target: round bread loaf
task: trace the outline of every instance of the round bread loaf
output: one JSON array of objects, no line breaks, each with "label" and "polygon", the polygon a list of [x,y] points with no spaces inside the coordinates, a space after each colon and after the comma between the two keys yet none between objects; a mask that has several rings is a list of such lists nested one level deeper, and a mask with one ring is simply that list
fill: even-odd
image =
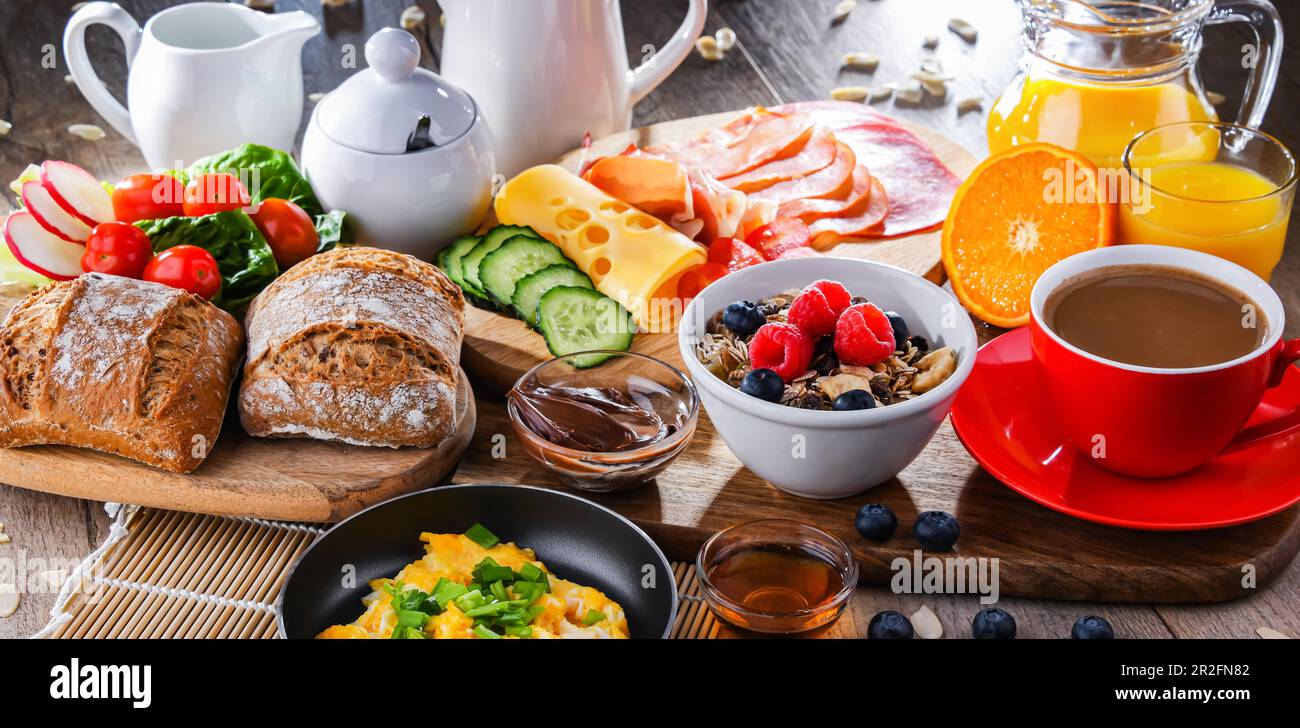
[{"label": "round bread loaf", "polygon": [[250,435],[266,437],[307,437],[374,446],[432,447],[456,430],[455,398],[464,325],[464,301],[460,289],[435,267],[410,256],[377,248],[347,247],[314,256],[289,269],[252,301],[246,316],[248,354],[238,400],[241,423]]}]

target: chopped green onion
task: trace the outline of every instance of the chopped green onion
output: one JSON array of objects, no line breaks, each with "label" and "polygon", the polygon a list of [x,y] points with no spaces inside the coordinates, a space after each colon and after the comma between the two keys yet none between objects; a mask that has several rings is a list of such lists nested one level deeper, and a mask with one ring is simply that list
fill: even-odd
[{"label": "chopped green onion", "polygon": [[494,534],[480,523],[475,523],[465,532],[465,536],[478,545],[485,549],[489,549],[500,543],[500,539]]},{"label": "chopped green onion", "polygon": [[402,634],[402,639],[431,639],[428,635],[421,630],[409,627],[401,628]]},{"label": "chopped green onion", "polygon": [[473,629],[473,633],[478,637],[482,639],[500,639],[501,635],[482,624],[478,624]]},{"label": "chopped green onion", "polygon": [[603,612],[595,610],[590,610],[584,617],[582,621],[585,626],[590,626],[605,620],[606,616]]},{"label": "chopped green onion", "polygon": [[432,596],[441,609],[445,610],[448,603],[467,594],[469,590],[466,586],[455,582],[445,581],[445,583],[440,582],[436,587]]},{"label": "chopped green onion", "polygon": [[545,575],[544,571],[530,562],[526,562],[518,571],[518,579],[529,582],[540,582]]},{"label": "chopped green onion", "polygon": [[494,616],[502,613],[508,610],[522,608],[523,604],[517,601],[498,601],[485,604],[481,606],[471,608],[465,611],[466,616],[471,617]]},{"label": "chopped green onion", "polygon": [[505,627],[505,634],[512,636],[524,638],[532,636],[532,627],[527,625],[509,625]]},{"label": "chopped green onion", "polygon": [[531,582],[517,582],[513,585],[512,589],[517,599],[531,603],[541,597],[544,592],[542,585]]},{"label": "chopped green onion", "polygon": [[453,600],[457,607],[463,612],[467,612],[475,608],[482,606],[487,603],[487,599],[479,590],[473,590]]},{"label": "chopped green onion", "polygon": [[489,589],[490,592],[493,597],[501,602],[509,601],[509,596],[503,582],[497,581],[492,583]]}]

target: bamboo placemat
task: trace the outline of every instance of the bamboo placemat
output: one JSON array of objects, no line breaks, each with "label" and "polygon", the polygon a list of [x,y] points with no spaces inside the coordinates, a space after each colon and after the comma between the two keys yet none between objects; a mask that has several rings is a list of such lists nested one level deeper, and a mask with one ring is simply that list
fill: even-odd
[{"label": "bamboo placemat", "polygon": [[[118,509],[108,539],[69,576],[51,614],[51,622],[35,636],[56,638],[276,638],[275,603],[291,565],[325,529],[315,525],[202,515],[127,506]],[[694,565],[683,562],[671,563],[681,601],[672,635],[673,639],[714,639],[720,628],[702,600]]]}]

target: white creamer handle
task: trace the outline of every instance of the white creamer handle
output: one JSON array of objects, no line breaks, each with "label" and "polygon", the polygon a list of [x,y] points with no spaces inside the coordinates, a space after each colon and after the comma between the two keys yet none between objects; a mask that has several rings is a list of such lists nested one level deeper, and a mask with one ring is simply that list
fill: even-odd
[{"label": "white creamer handle", "polygon": [[111,27],[121,38],[125,47],[126,64],[129,71],[141,41],[142,31],[135,19],[117,4],[109,2],[90,2],[72,16],[65,29],[63,43],[65,61],[78,88],[93,108],[121,134],[134,144],[138,145],[127,109],[113,97],[95,72],[86,50],[85,31],[90,25],[101,23]]},{"label": "white creamer handle", "polygon": [[693,48],[695,40],[699,37],[704,27],[707,14],[707,0],[690,0],[687,16],[672,38],[657,52],[647,59],[631,73],[630,95],[631,103],[635,104],[647,95],[664,80],[682,63]]}]

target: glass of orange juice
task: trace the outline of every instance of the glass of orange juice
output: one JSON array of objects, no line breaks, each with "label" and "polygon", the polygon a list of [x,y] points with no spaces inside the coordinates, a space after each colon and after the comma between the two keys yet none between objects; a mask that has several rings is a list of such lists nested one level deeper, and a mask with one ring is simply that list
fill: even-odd
[{"label": "glass of orange juice", "polygon": [[1261,131],[1229,123],[1192,121],[1167,124],[1141,133],[1130,141],[1122,157],[1128,187],[1120,193],[1118,241],[1122,243],[1162,244],[1198,250],[1235,262],[1267,280],[1283,254],[1288,220],[1295,195],[1297,168],[1293,155],[1280,141]]}]

